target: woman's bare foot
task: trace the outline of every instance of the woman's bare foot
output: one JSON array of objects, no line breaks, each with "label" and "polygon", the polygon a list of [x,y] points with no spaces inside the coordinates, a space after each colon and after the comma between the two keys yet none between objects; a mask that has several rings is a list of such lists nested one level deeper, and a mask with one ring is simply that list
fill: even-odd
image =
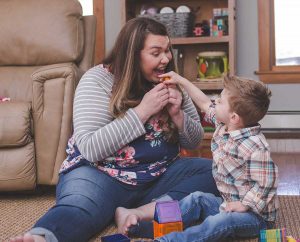
[{"label": "woman's bare foot", "polygon": [[134,225],[137,225],[141,217],[138,215],[140,215],[140,211],[137,209],[127,209],[122,207],[118,207],[116,210],[115,215],[115,221],[118,229],[118,233],[125,234],[127,234],[130,227]]},{"label": "woman's bare foot", "polygon": [[45,238],[42,236],[36,235],[32,235],[29,233],[27,233],[22,236],[20,236],[13,238],[10,239],[9,242],[46,242]]}]

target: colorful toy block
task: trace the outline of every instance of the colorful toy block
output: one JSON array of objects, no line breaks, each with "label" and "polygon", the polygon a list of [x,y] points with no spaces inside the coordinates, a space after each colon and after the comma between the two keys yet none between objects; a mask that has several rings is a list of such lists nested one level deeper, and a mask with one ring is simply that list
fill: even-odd
[{"label": "colorful toy block", "polygon": [[285,228],[281,228],[283,229],[275,229],[261,230],[260,233],[260,242],[286,242],[286,233]]},{"label": "colorful toy block", "polygon": [[300,239],[295,239],[291,236],[287,236],[286,238],[287,240],[285,241],[290,242],[300,242]]},{"label": "colorful toy block", "polygon": [[157,202],[156,204],[154,218],[153,224],[154,234],[154,238],[160,237],[171,232],[179,231],[183,231],[183,227],[181,214],[178,201],[173,201],[161,202]]},{"label": "colorful toy block", "polygon": [[112,234],[114,235],[110,235],[101,237],[101,241],[104,242],[130,242],[130,239],[126,236],[122,234]]}]

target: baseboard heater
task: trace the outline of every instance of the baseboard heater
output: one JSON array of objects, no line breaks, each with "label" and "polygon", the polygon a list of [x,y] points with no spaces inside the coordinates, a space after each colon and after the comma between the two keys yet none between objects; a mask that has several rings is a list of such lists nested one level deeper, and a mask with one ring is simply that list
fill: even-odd
[{"label": "baseboard heater", "polygon": [[272,136],[276,136],[277,135],[281,137],[286,136],[286,138],[300,138],[300,111],[269,111],[267,114],[260,122],[263,132]]}]

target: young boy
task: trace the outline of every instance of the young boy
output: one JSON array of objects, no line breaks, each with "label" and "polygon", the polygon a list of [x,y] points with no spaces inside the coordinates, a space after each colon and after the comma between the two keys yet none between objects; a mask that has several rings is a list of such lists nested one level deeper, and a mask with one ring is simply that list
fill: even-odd
[{"label": "young boy", "polygon": [[[251,237],[259,235],[259,230],[268,228],[275,220],[278,204],[276,195],[278,172],[277,166],[271,160],[269,147],[258,123],[265,115],[269,106],[271,93],[262,82],[235,77],[224,77],[224,88],[220,97],[213,102],[200,90],[186,79],[173,72],[160,75],[161,79],[167,76],[171,79],[165,81],[166,84],[176,84],[182,86],[201,110],[206,113],[205,119],[216,126],[211,145],[213,156],[213,176],[222,197],[217,197],[212,194],[200,192],[192,193],[180,201],[180,206],[185,230],[181,232],[174,232],[156,239],[155,241],[217,241],[239,237]],[[118,208],[116,212],[116,220],[119,232],[126,233],[129,227],[136,224],[140,221],[153,219],[155,202],[134,209]],[[190,226],[199,221],[198,225]]]}]

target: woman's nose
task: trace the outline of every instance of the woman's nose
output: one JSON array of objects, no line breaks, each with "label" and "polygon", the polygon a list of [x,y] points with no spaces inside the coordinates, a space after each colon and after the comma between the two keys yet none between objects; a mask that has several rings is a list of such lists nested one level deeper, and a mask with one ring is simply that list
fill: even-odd
[{"label": "woman's nose", "polygon": [[168,63],[169,63],[170,60],[166,54],[164,54],[161,60],[161,63],[165,63],[163,64]]}]

